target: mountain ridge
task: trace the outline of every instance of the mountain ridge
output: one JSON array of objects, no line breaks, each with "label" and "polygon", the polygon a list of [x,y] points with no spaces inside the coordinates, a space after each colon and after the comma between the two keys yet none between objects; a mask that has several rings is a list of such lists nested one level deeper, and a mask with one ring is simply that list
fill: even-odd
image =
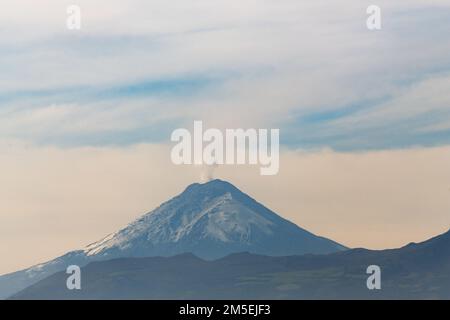
[{"label": "mountain ridge", "polygon": [[274,255],[278,256],[309,253],[329,253],[348,249],[332,240],[317,236],[299,227],[293,223],[281,217],[228,182],[216,179],[204,184],[195,183],[187,186],[183,192],[132,222],[125,227],[82,249],[69,252],[57,258],[20,271],[0,276],[0,299],[5,298],[26,287],[56,272],[63,270],[69,265],[74,264],[82,266],[94,261],[125,257],[169,256],[190,252],[206,259],[216,259],[232,253],[246,251],[258,254]]},{"label": "mountain ridge", "polygon": [[[322,255],[309,254],[300,256],[266,256],[242,252],[229,255],[216,260],[204,260],[192,254],[186,254],[169,257],[127,258],[109,260],[91,263],[82,269],[82,290],[67,290],[64,285],[67,275],[63,272],[57,273],[18,293],[11,299],[450,299],[450,253],[442,249],[450,247],[450,231],[414,245],[406,245],[400,248],[380,250],[370,250],[361,248]],[[368,290],[366,283],[368,275],[365,271],[369,265],[379,265],[381,272],[381,290]]]}]

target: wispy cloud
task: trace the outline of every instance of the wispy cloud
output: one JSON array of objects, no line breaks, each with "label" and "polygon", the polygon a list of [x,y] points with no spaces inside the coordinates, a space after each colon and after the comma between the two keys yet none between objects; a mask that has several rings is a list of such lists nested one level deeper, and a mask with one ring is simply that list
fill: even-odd
[{"label": "wispy cloud", "polygon": [[[365,28],[367,3],[354,0],[344,4],[340,1],[241,1],[238,6],[229,1],[137,1],[78,1],[83,13],[82,31],[72,32],[65,28],[66,8],[70,1],[46,0],[29,11],[22,8],[31,5],[29,1],[20,0],[0,12],[0,53],[2,68],[0,76],[0,110],[3,136],[45,143],[72,144],[115,143],[135,143],[143,140],[164,142],[170,137],[157,133],[160,128],[202,118],[208,125],[222,127],[247,126],[271,126],[282,128],[282,142],[293,148],[377,149],[450,143],[445,124],[450,118],[445,90],[437,89],[447,85],[446,78],[450,70],[450,7],[447,1],[410,1],[401,4],[383,0],[379,2],[383,15],[383,29],[374,33]],[[432,96],[433,92],[441,101],[435,101],[429,97],[424,100],[417,94]],[[424,132],[432,127],[435,133]],[[58,139],[47,138],[58,134]]]}]

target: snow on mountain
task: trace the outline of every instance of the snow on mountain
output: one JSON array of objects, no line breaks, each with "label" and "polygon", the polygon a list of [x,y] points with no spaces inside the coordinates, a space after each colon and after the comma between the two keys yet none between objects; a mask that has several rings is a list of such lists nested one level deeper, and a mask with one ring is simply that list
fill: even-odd
[{"label": "snow on mountain", "polygon": [[274,255],[282,255],[312,253],[326,253],[338,251],[345,248],[327,239],[317,237],[280,217],[251,198],[229,183],[221,180],[215,180],[205,184],[194,184],[188,187],[182,194],[163,204],[158,208],[142,217],[116,233],[110,235],[96,243],[89,245],[84,251],[87,256],[101,256],[107,258],[121,256],[152,256],[157,255],[168,256],[186,252],[192,252],[200,257],[209,259],[221,257],[227,254],[239,251],[247,251],[255,253]]},{"label": "snow on mountain", "polygon": [[226,181],[214,180],[204,184],[191,184],[184,192],[133,222],[123,229],[87,246],[84,250],[74,251],[51,261],[28,269],[0,277],[0,298],[4,298],[58,271],[63,270],[70,264],[84,265],[92,261],[122,257],[169,256],[189,252],[206,259],[215,259],[231,253],[247,251],[253,253],[277,256],[311,253],[320,254],[345,250],[345,247],[328,239],[316,236],[279,216]]}]

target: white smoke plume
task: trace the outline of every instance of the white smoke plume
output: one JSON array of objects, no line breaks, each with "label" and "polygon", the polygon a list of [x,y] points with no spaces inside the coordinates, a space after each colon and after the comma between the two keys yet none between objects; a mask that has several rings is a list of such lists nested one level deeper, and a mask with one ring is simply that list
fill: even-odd
[{"label": "white smoke plume", "polygon": [[214,173],[215,169],[219,166],[215,163],[211,165],[206,165],[202,166],[201,175],[200,180],[201,178],[201,183],[206,183],[214,179]]}]

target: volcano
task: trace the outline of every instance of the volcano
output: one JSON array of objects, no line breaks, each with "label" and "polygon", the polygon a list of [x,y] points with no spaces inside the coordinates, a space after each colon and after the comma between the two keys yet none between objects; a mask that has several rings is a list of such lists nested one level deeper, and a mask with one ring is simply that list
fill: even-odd
[{"label": "volcano", "polygon": [[82,250],[73,251],[51,261],[20,271],[0,277],[0,298],[5,298],[52,274],[63,270],[72,264],[83,266],[92,261],[106,260],[122,258],[162,256],[166,257],[186,253],[191,253],[203,259],[217,259],[233,253],[244,252],[272,256],[281,256],[310,254],[326,254],[348,249],[332,240],[317,236],[281,217],[228,182],[220,180],[213,180],[203,184],[196,183],[189,186],[179,195],[164,203],[154,210],[144,215],[121,230],[107,236],[101,240],[91,244]]}]

